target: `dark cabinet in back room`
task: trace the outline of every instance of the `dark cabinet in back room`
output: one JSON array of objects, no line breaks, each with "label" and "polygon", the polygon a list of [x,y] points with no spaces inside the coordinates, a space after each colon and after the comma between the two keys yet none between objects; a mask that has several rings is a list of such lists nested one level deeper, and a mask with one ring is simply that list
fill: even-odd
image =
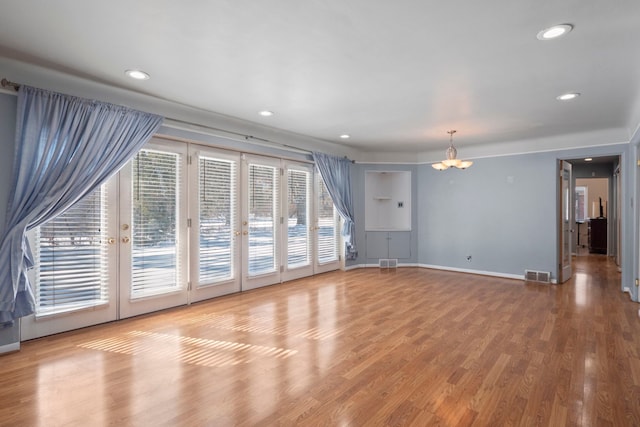
[{"label": "dark cabinet in back room", "polygon": [[594,253],[607,254],[607,218],[592,218],[589,222],[589,252]]}]

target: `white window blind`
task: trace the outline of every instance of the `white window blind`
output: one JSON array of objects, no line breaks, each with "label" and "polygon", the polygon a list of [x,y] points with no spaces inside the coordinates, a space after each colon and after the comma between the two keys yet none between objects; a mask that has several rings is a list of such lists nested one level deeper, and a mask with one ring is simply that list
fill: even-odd
[{"label": "white window blind", "polygon": [[64,213],[36,229],[35,236],[36,279],[35,283],[37,316],[61,313],[108,303],[107,260],[107,231],[106,190],[103,186],[91,193]]},{"label": "white window blind", "polygon": [[143,149],[134,157],[132,165],[132,194],[133,218],[131,232],[132,256],[132,267],[131,294],[132,298],[174,291],[180,288],[178,254],[179,247],[178,234],[178,215],[180,172],[180,154]]},{"label": "white window blind", "polygon": [[318,234],[317,238],[318,254],[317,253],[318,261],[321,264],[337,261],[339,252],[338,243],[339,245],[339,218],[331,197],[319,173],[316,174],[318,181]]},{"label": "white window blind", "polygon": [[287,174],[288,201],[287,246],[287,264],[288,268],[294,268],[310,265],[309,224],[309,205],[310,183],[309,175],[308,171],[288,169]]},{"label": "white window blind", "polygon": [[199,164],[199,285],[208,284],[231,279],[234,275],[235,252],[234,225],[236,221],[236,165],[234,161],[223,160],[204,157],[200,157]]},{"label": "white window blind", "polygon": [[263,165],[249,164],[249,233],[248,270],[250,275],[257,275],[275,272],[278,267],[276,252],[277,207],[278,195],[278,176],[279,168]]}]

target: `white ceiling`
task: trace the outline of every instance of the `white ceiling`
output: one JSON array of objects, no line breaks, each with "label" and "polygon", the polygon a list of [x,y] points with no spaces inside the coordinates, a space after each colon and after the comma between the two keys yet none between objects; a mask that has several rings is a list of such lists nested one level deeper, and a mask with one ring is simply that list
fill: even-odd
[{"label": "white ceiling", "polygon": [[[395,0],[239,0],[181,1],[135,0],[86,1],[0,0],[0,57],[9,58],[205,110],[368,151],[418,152],[438,147],[446,148],[449,129],[458,129],[454,140],[463,158],[465,146],[542,139],[609,130],[616,140],[601,143],[628,142],[640,119],[640,0],[475,1]],[[536,34],[542,29],[561,22],[575,25],[571,34],[554,41],[537,41]],[[152,75],[150,80],[138,82],[125,77],[124,69],[140,68]],[[571,90],[583,93],[577,100],[561,103],[555,97]],[[276,114],[266,119],[257,113],[267,108]],[[353,136],[345,142],[338,137],[344,132]]]}]

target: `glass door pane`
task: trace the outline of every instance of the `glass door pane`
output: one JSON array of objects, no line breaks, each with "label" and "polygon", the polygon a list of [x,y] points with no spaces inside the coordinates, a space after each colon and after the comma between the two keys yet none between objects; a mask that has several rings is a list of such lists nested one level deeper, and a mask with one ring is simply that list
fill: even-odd
[{"label": "glass door pane", "polygon": [[132,266],[131,298],[138,298],[160,293],[173,291],[181,286],[179,280],[177,214],[180,171],[179,154],[169,153],[147,149],[143,149],[134,157],[132,165],[132,177],[133,195],[132,199],[133,219],[131,226]]},{"label": "glass door pane", "polygon": [[106,304],[108,300],[107,271],[106,272],[107,260],[106,231],[105,192],[98,189],[77,203],[64,213],[36,229],[37,242],[35,253],[37,269],[36,294],[36,315],[55,314]]},{"label": "glass door pane", "polygon": [[559,283],[563,283],[571,278],[572,274],[572,267],[571,232],[574,226],[574,221],[573,216],[574,212],[571,197],[572,193],[571,188],[573,182],[571,177],[572,171],[572,166],[570,163],[560,160],[561,175],[560,190],[561,190],[560,225],[561,230],[560,243],[560,260]]},{"label": "glass door pane", "polygon": [[313,266],[311,254],[311,232],[313,228],[313,219],[311,215],[312,169],[309,165],[291,163],[285,165],[286,181],[283,182],[283,193],[287,195],[284,201],[283,211],[286,212],[285,218],[284,237],[283,257],[286,261],[282,279],[291,280],[313,274]]},{"label": "glass door pane", "polygon": [[191,300],[195,301],[240,291],[239,256],[238,201],[238,170],[239,156],[203,148],[192,154],[193,161],[191,166],[196,169],[190,182],[193,189],[191,202],[193,223],[191,229],[192,242],[191,249],[191,280],[193,284]]},{"label": "glass door pane", "polygon": [[315,228],[316,232],[316,259],[315,272],[317,273],[340,269],[339,245],[340,247],[339,222],[339,216],[334,206],[333,202],[319,173],[316,170],[316,224]]},{"label": "glass door pane", "polygon": [[279,233],[281,220],[278,207],[280,203],[279,192],[280,162],[274,159],[251,157],[247,156],[247,161],[245,166],[243,192],[245,194],[243,204],[243,244],[246,249],[243,264],[244,277],[242,286],[244,290],[275,283],[280,281],[279,242]]}]

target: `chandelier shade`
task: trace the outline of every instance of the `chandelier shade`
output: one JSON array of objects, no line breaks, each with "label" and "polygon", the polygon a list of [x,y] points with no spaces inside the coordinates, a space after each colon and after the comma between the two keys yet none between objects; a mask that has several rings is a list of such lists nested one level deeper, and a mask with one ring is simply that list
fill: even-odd
[{"label": "chandelier shade", "polygon": [[453,144],[453,134],[457,132],[456,130],[451,130],[446,132],[450,135],[450,144],[446,151],[446,159],[438,163],[432,164],[432,167],[437,170],[445,170],[451,167],[454,167],[460,169],[465,169],[471,166],[474,163],[471,161],[464,161],[457,158],[457,150]]}]

